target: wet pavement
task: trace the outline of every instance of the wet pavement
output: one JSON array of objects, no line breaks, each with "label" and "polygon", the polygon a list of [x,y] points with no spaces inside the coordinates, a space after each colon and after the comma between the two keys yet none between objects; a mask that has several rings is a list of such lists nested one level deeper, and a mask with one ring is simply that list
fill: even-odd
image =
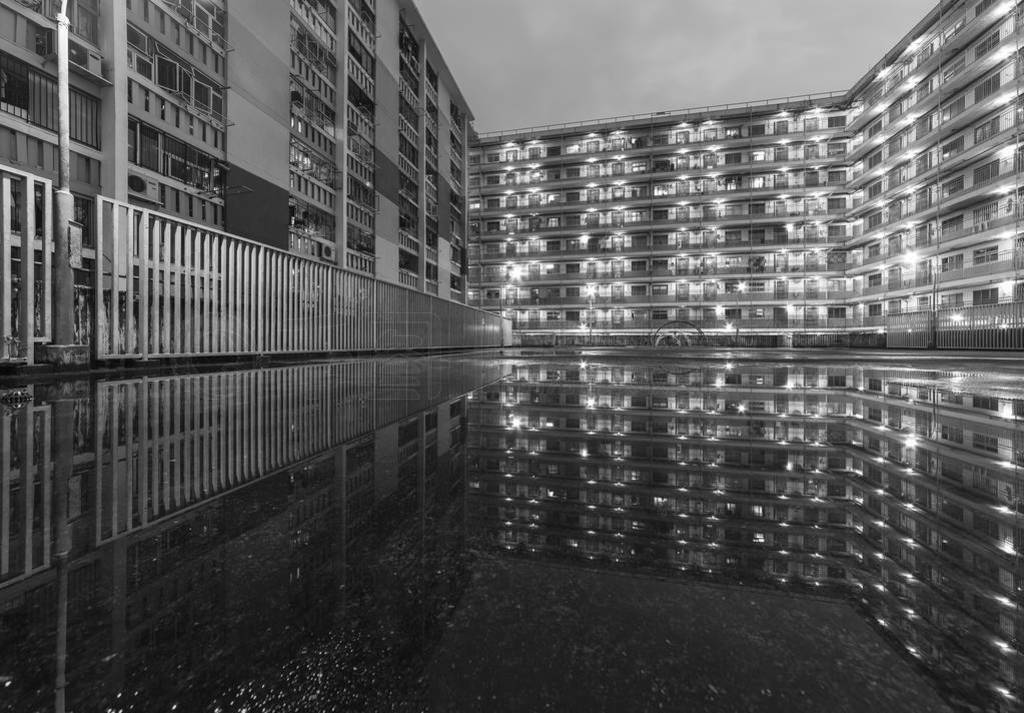
[{"label": "wet pavement", "polygon": [[286,366],[0,386],[0,710],[7,711],[895,711],[1013,711],[1022,704],[1021,592],[1024,372],[1012,359],[965,360],[954,355],[721,351],[689,356],[607,351],[578,354],[528,353],[321,362]]}]

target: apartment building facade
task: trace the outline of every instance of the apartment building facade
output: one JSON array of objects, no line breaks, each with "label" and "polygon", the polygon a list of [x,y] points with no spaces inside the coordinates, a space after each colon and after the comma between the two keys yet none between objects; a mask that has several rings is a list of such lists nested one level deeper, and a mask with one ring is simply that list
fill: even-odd
[{"label": "apartment building facade", "polygon": [[621,567],[843,598],[861,609],[870,624],[930,671],[950,701],[986,702],[985,710],[1017,710],[1024,685],[1019,598],[1024,443],[1018,425],[1022,407],[1018,389],[1019,371],[946,362],[922,368],[865,359],[855,365],[834,358],[798,363],[785,360],[675,359],[671,361],[596,357],[582,362],[565,358],[525,358],[515,361],[510,376],[474,395],[470,412],[469,512],[475,528],[487,532],[492,547],[567,559],[588,566]]},{"label": "apartment building facade", "polygon": [[[71,0],[72,188],[87,257],[78,281],[88,289],[93,197],[99,194],[257,241],[388,282],[464,302],[465,164],[466,129],[470,114],[459,89],[411,0],[297,0],[230,7],[220,0]],[[53,46],[58,0],[3,0],[0,4],[0,54],[4,80],[0,98],[0,162],[50,178],[56,171],[56,70]]]},{"label": "apartment building facade", "polygon": [[490,133],[477,136],[471,157],[472,303],[512,316],[522,343],[649,344],[663,339],[776,345],[853,343],[924,347],[1024,347],[1024,315],[1017,280],[1022,254],[1017,243],[1019,172],[1019,8],[1010,2],[942,2],[849,91]]}]

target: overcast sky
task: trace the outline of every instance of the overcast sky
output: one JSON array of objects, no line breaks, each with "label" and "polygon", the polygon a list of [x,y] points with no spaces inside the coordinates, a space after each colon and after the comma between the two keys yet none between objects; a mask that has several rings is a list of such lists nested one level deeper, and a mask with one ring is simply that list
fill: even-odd
[{"label": "overcast sky", "polygon": [[475,127],[479,132],[817,92],[848,89],[934,6],[938,0],[415,0],[476,118]]}]

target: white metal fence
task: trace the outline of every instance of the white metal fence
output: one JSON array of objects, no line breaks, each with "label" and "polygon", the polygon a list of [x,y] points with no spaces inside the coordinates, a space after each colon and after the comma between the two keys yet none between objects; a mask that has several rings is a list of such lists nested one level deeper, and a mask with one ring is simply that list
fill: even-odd
[{"label": "white metal fence", "polygon": [[49,180],[5,166],[0,166],[0,364],[11,362],[32,364],[34,343],[49,341],[51,322],[51,262],[48,258],[52,249],[52,184]]},{"label": "white metal fence", "polygon": [[502,319],[496,315],[354,273],[134,205],[99,197],[96,211],[95,312],[96,320],[94,357],[101,359],[184,358],[202,356],[259,355],[495,346],[502,344]]}]

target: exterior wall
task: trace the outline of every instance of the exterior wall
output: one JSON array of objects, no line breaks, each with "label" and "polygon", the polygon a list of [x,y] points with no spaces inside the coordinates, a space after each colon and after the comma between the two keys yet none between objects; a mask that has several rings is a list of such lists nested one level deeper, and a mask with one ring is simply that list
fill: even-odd
[{"label": "exterior wall", "polygon": [[[205,0],[191,7],[201,10],[209,20],[203,23],[199,14],[176,13],[168,4],[139,1],[111,16],[101,15],[97,23],[101,34],[112,38],[125,37],[113,63],[111,99],[104,107],[106,121],[113,125],[128,120],[117,132],[126,131],[128,150],[119,155],[120,147],[104,146],[104,152],[116,177],[113,188],[124,182],[125,195],[110,196],[104,183],[103,194],[206,225],[224,228],[226,221],[224,193],[231,181],[226,166],[230,103],[227,93],[228,46],[224,43],[224,3]],[[121,101],[126,103],[126,112],[119,111]],[[126,64],[121,62],[121,54],[128,54]],[[247,116],[248,121],[257,122],[257,116]]]},{"label": "exterior wall", "polygon": [[1021,115],[1015,101],[1020,93],[1019,63],[1015,59],[1020,46],[1020,22],[1011,4],[991,2],[943,2],[850,91],[851,175],[853,238],[846,244],[850,255],[848,274],[859,297],[853,315],[887,332],[890,342],[910,346],[1017,346],[1020,329],[1019,305],[1024,298],[1019,270],[1024,262],[1024,243],[1022,239],[1019,136]]},{"label": "exterior wall", "polygon": [[[651,343],[656,332],[677,340],[776,346],[795,344],[849,344],[952,348],[1024,348],[1024,303],[1020,181],[1021,159],[1018,154],[1020,76],[1014,59],[1022,32],[1012,3],[941,2],[847,93],[775,105],[769,102],[644,117],[491,133],[477,138],[473,156],[474,289],[469,301],[513,316],[523,343]],[[761,150],[785,159],[761,163],[749,160]],[[780,137],[774,125],[788,120],[788,133]],[[739,129],[736,137],[722,140],[722,130]],[[565,179],[566,171],[581,168],[579,179]],[[720,132],[709,140],[702,137],[706,127]],[[764,134],[752,135],[751,128],[764,125]],[[691,132],[681,143],[679,130]]]},{"label": "exterior wall", "polygon": [[278,29],[289,25],[289,6],[284,3],[252,3],[244,13],[228,14],[228,32],[235,56],[228,62],[227,83],[227,101],[233,123],[227,134],[227,159],[230,189],[227,193],[227,231],[278,247],[288,249],[289,128],[284,118],[289,115],[288,95],[281,90],[289,84],[290,49],[288,36]]},{"label": "exterior wall", "polygon": [[522,339],[649,343],[658,327],[668,326],[669,333],[769,340],[791,331],[818,330],[839,339],[848,324],[849,283],[844,272],[844,241],[853,234],[845,213],[849,206],[846,111],[834,95],[814,99],[672,115],[482,137],[474,151],[471,207],[476,238],[474,302],[512,315]]},{"label": "exterior wall", "polygon": [[[376,6],[378,29],[376,73],[376,101],[378,109],[376,153],[377,182],[377,274],[382,278],[458,301],[464,301],[465,283],[461,258],[465,237],[465,163],[468,108],[414,4],[408,0],[381,0]],[[452,225],[452,200],[455,206],[456,224]],[[446,190],[454,184],[460,188],[456,191]]]}]

